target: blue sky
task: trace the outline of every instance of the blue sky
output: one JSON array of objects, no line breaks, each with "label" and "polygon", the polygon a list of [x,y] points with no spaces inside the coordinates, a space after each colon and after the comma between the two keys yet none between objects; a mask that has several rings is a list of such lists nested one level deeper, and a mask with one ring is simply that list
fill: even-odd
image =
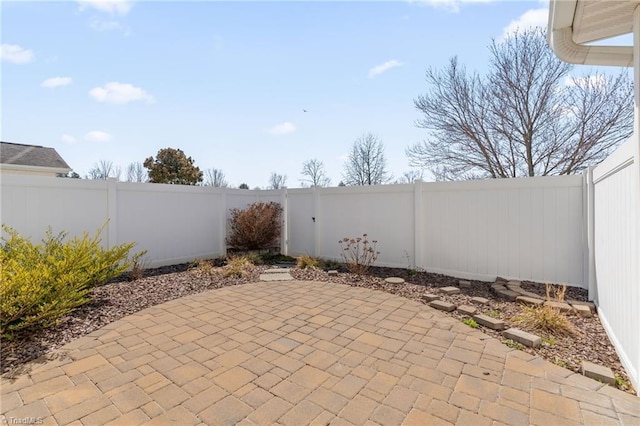
[{"label": "blue sky", "polygon": [[149,1],[1,2],[2,44],[2,140],[54,147],[81,177],[99,160],[109,160],[125,169],[130,162],[141,161],[165,147],[181,148],[202,169],[221,168],[230,184],[266,187],[271,172],[288,175],[288,187],[299,187],[303,162],[314,157],[322,161],[334,185],[342,179],[343,162],[353,142],[365,132],[376,134],[383,142],[390,172],[397,176],[410,170],[404,148],[426,137],[426,131],[414,125],[419,116],[412,101],[427,89],[423,74],[428,67],[442,68],[455,54],[470,70],[485,71],[488,61],[488,45],[516,25],[547,25],[546,2],[440,0],[420,2],[153,2]]}]

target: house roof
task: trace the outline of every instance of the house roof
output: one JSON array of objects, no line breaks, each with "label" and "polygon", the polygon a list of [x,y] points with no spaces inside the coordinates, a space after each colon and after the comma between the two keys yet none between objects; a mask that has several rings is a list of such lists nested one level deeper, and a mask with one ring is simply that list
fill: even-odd
[{"label": "house roof", "polygon": [[8,142],[0,142],[0,164],[39,167],[45,167],[59,169],[72,170],[69,166],[54,148],[45,147],[36,145],[31,145]]},{"label": "house roof", "polygon": [[632,66],[633,58],[633,50],[631,46],[618,46],[588,45],[590,43],[630,33],[633,29],[633,15],[635,10],[640,4],[640,0],[551,0],[550,4],[548,37],[551,46],[558,57],[568,62],[581,64],[596,65]]}]

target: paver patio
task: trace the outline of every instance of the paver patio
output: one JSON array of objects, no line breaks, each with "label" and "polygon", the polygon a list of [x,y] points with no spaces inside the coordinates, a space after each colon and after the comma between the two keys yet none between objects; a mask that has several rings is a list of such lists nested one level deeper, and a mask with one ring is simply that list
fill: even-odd
[{"label": "paver patio", "polygon": [[286,425],[369,424],[392,425],[471,424],[475,425],[640,424],[640,399],[507,346],[425,305],[387,293],[329,283],[290,281],[257,283],[214,290],[165,303],[131,315],[64,346],[60,358],[33,366],[32,371],[11,382],[3,379],[1,410],[9,425],[28,418],[50,424],[181,424],[279,424]]}]

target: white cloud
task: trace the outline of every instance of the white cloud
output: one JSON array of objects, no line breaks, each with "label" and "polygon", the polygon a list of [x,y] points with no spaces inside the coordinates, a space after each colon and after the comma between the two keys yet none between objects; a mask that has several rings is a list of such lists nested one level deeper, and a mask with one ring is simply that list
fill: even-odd
[{"label": "white cloud", "polygon": [[32,61],[34,59],[34,55],[32,51],[25,49],[19,45],[7,44],[2,44],[0,47],[0,56],[2,60],[17,64],[25,64]]},{"label": "white cloud", "polygon": [[93,142],[107,142],[111,140],[112,136],[108,133],[101,131],[91,131],[86,134],[84,138],[86,141]]},{"label": "white cloud", "polygon": [[538,9],[531,9],[522,14],[519,18],[513,20],[504,28],[502,36],[503,40],[518,31],[523,31],[531,28],[540,27],[545,28],[548,24],[549,11],[548,8],[540,8]]},{"label": "white cloud", "polygon": [[93,30],[98,31],[106,31],[121,30],[123,29],[122,25],[118,22],[113,20],[92,19],[89,25]]},{"label": "white cloud", "polygon": [[88,92],[90,96],[97,101],[102,102],[106,102],[116,104],[123,104],[135,101],[146,101],[150,103],[154,101],[154,98],[143,89],[130,84],[114,82],[110,82],[101,87],[95,87]]},{"label": "white cloud", "polygon": [[76,138],[71,135],[67,134],[63,134],[60,139],[63,143],[70,144],[75,144],[77,140],[76,139]]},{"label": "white cloud", "polygon": [[492,2],[497,0],[411,0],[409,1],[433,7],[447,10],[451,12],[459,12],[461,4],[470,3],[487,3]]},{"label": "white cloud", "polygon": [[54,88],[59,87],[66,86],[72,83],[72,78],[68,77],[55,77],[44,80],[41,84],[41,86],[47,88]]},{"label": "white cloud", "polygon": [[273,135],[281,135],[290,134],[296,131],[296,128],[294,124],[290,122],[285,122],[272,127],[269,131],[269,133]]},{"label": "white cloud", "polygon": [[80,10],[83,10],[87,8],[92,8],[97,10],[111,15],[119,15],[124,16],[128,14],[132,7],[133,2],[129,0],[78,0],[78,4],[80,5]]},{"label": "white cloud", "polygon": [[403,66],[404,64],[394,59],[395,60],[390,60],[380,65],[374,67],[369,71],[368,76],[369,78],[373,78],[393,68]]}]

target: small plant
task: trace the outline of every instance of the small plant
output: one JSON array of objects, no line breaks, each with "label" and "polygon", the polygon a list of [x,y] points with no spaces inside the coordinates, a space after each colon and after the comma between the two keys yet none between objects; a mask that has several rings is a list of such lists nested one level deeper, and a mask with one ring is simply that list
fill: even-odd
[{"label": "small plant", "polygon": [[564,302],[567,289],[567,285],[557,286],[557,287],[551,284],[547,283],[545,286],[546,294],[546,301],[550,301],[554,300],[558,302]]},{"label": "small plant", "polygon": [[145,277],[145,270],[147,269],[148,265],[147,259],[143,257],[139,257],[134,260],[133,265],[129,273],[129,281],[136,281]]},{"label": "small plant", "polygon": [[325,270],[340,270],[343,266],[343,264],[339,262],[332,260],[324,259],[320,259],[321,268]]},{"label": "small plant", "polygon": [[554,336],[572,335],[576,333],[575,328],[568,318],[557,309],[550,306],[523,306],[523,311],[512,319],[514,323],[540,332]]},{"label": "small plant", "polygon": [[463,319],[462,322],[470,327],[474,328],[478,328],[479,326],[477,322],[474,319],[470,318],[466,318],[468,319]]},{"label": "small plant", "polygon": [[319,268],[320,264],[320,262],[317,258],[307,255],[303,255],[298,258],[296,265],[297,268],[302,269],[315,269]]},{"label": "small plant", "polygon": [[554,341],[556,340],[551,337],[543,337],[542,340],[544,342],[551,346],[555,345],[556,342]]},{"label": "small plant", "polygon": [[101,285],[131,269],[146,252],[130,256],[134,243],[123,244],[107,250],[102,247],[100,237],[103,227],[92,238],[87,234],[67,240],[64,232],[55,236],[49,228],[41,244],[35,245],[18,234],[15,230],[3,225],[2,229],[7,234],[0,249],[0,334],[9,339],[26,329],[34,327],[48,327],[56,324],[59,319],[89,301],[92,287]]},{"label": "small plant", "polygon": [[525,346],[522,344],[518,342],[511,339],[503,339],[502,342],[504,344],[511,348],[519,350],[521,350],[525,349]]},{"label": "small plant", "polygon": [[244,250],[255,250],[272,248],[279,245],[278,240],[281,234],[281,223],[282,207],[276,203],[271,202],[269,203],[255,203],[243,210],[237,209],[232,209],[229,223],[231,232],[227,242],[232,248]]},{"label": "small plant", "polygon": [[491,311],[484,312],[484,315],[488,316],[492,318],[498,318],[500,317],[500,313],[498,311],[490,310]]},{"label": "small plant", "polygon": [[568,364],[563,360],[556,358],[553,363],[558,366],[564,368],[568,368]]},{"label": "small plant", "polygon": [[632,387],[631,386],[630,382],[626,381],[619,376],[617,375],[614,376],[616,386],[621,389],[629,389]]},{"label": "small plant", "polygon": [[200,259],[196,259],[191,265],[191,268],[194,269],[199,272],[206,274],[210,274],[214,271],[214,267],[212,262],[207,260]]},{"label": "small plant", "polygon": [[367,273],[370,268],[375,262],[380,252],[376,251],[377,240],[368,241],[367,234],[363,234],[362,237],[352,238],[346,237],[339,241],[339,243],[342,249],[341,254],[346,264],[347,269],[352,273],[363,275]]},{"label": "small plant", "polygon": [[253,265],[249,258],[245,256],[240,256],[236,257],[231,257],[227,260],[227,264],[222,268],[222,274],[225,278],[228,277],[235,277],[240,278],[246,275],[248,271],[252,269]]}]

